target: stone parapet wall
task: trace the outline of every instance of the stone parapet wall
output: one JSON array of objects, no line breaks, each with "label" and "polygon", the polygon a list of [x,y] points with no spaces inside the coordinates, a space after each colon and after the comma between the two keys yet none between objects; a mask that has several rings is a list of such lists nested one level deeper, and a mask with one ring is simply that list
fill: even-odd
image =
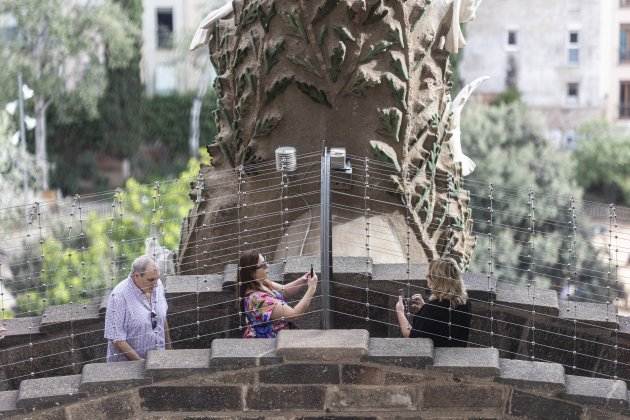
[{"label": "stone parapet wall", "polygon": [[[502,358],[548,361],[563,364],[570,374],[630,380],[630,320],[617,315],[613,305],[561,301],[554,291],[540,289],[534,290],[503,283],[497,284],[481,274],[467,273],[465,279],[474,313],[469,346],[497,347]],[[10,333],[1,343],[0,360],[5,389],[17,389],[21,380],[28,378],[78,374],[85,363],[104,361],[106,345],[103,335],[103,323],[107,300],[106,296],[87,304],[50,306],[41,317],[19,318],[6,321]],[[331,288],[331,316],[333,328],[342,329],[367,329],[372,337],[400,337],[393,308],[400,290],[426,293],[425,266],[414,264],[374,264],[365,258],[335,257],[333,263],[334,272]],[[218,275],[172,276],[166,280],[166,291],[169,304],[169,324],[176,349],[209,348],[215,338],[240,337],[239,319],[234,302],[235,265],[227,265],[223,273]],[[310,269],[310,263],[319,272],[319,258],[290,258],[286,264],[275,264],[270,269],[270,276],[275,280],[292,280]],[[321,298],[314,298],[309,315],[297,321],[300,328],[319,328]]]},{"label": "stone parapet wall", "polygon": [[0,391],[0,411],[5,417],[40,419],[122,419],[247,418],[301,419],[314,418],[360,418],[365,419],[420,418],[605,419],[629,418],[627,386],[623,381],[566,375],[560,364],[501,359],[497,349],[481,348],[434,348],[430,339],[373,338],[364,330],[302,330],[298,331],[282,331],[277,339],[216,339],[210,349],[151,351],[146,361],[85,365],[81,374],[22,381],[19,391]]}]

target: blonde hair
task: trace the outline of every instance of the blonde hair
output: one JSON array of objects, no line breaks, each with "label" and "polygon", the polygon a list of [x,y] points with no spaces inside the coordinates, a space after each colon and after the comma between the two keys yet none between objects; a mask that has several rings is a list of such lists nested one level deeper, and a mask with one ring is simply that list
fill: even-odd
[{"label": "blonde hair", "polygon": [[449,300],[453,306],[466,304],[468,297],[462,278],[461,273],[455,260],[448,258],[442,258],[434,260],[429,264],[428,273],[431,283],[431,293],[430,300],[436,300],[441,301],[444,299]]}]

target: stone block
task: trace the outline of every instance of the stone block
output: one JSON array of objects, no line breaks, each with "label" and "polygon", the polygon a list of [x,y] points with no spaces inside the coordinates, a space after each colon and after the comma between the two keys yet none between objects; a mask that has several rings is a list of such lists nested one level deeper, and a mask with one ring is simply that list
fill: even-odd
[{"label": "stone block", "polygon": [[17,408],[16,403],[18,396],[18,391],[12,390],[10,391],[4,391],[0,392],[0,416],[4,415],[8,415],[16,412]]},{"label": "stone block", "polygon": [[584,409],[581,406],[567,402],[561,400],[543,397],[539,395],[534,395],[514,389],[509,406],[509,414],[516,416],[521,416],[531,420],[547,420],[551,419],[558,420],[571,420],[580,419]]},{"label": "stone block", "polygon": [[433,363],[433,340],[424,338],[370,338],[368,352],[367,360],[371,362],[395,365],[403,367],[416,368],[422,368]]},{"label": "stone block", "polygon": [[190,386],[151,386],[140,388],[139,392],[143,409],[150,411],[217,411],[242,410],[242,386]]},{"label": "stone block", "polygon": [[152,376],[153,378],[158,379],[174,376],[188,375],[200,372],[209,371],[210,365],[211,349],[179,349],[177,350],[151,350],[148,354],[145,368],[148,375]]},{"label": "stone block", "polygon": [[107,420],[118,420],[135,419],[140,418],[142,414],[137,392],[132,393],[118,393],[111,396],[107,396],[103,398],[93,399],[70,405],[65,410],[69,419]]},{"label": "stone block", "polygon": [[24,380],[20,384],[18,398],[16,404],[17,408],[34,409],[45,408],[78,400],[81,395],[79,392],[79,387],[81,379],[81,375],[69,375],[63,376]]},{"label": "stone block", "polygon": [[447,409],[459,410],[466,409],[470,410],[475,409],[502,409],[508,394],[503,387],[496,385],[476,385],[460,383],[428,383],[422,389],[422,401],[421,406],[425,409],[438,409],[442,410]]},{"label": "stone block", "polygon": [[450,372],[462,376],[495,377],[500,374],[499,355],[497,348],[435,348],[434,353],[434,358],[433,369]]},{"label": "stone block", "polygon": [[386,372],[379,368],[365,365],[343,365],[342,367],[341,380],[342,384],[365,385],[381,385],[384,383],[384,379]]},{"label": "stone block", "polygon": [[339,365],[301,364],[284,364],[282,365],[273,367],[259,372],[259,380],[262,383],[275,384],[339,384],[340,380]]},{"label": "stone block", "polygon": [[100,300],[99,309],[99,315],[100,317],[104,317],[106,313],[108,303],[111,292],[111,289],[106,289],[103,293],[103,294]]},{"label": "stone block", "polygon": [[38,317],[22,317],[3,320],[3,324],[6,329],[5,336],[2,343],[4,348],[13,345],[12,343],[22,338],[30,339],[31,335],[35,337],[41,336],[40,329],[41,321],[41,317],[37,316]]},{"label": "stone block", "polygon": [[53,305],[46,308],[43,314],[40,329],[43,332],[49,332],[57,330],[63,330],[66,324],[73,322],[74,327],[80,327],[80,326],[99,321],[100,297],[86,304],[75,304]]},{"label": "stone block", "polygon": [[227,264],[224,266],[223,279],[223,283],[226,287],[229,285],[233,285],[237,283],[238,273],[237,274],[237,269],[238,265],[236,264]]},{"label": "stone block", "polygon": [[496,380],[500,382],[516,385],[520,387],[535,388],[540,388],[551,391],[564,391],[565,387],[565,372],[562,364],[519,360],[503,359],[500,359],[500,375]]},{"label": "stone block", "polygon": [[561,319],[574,320],[578,321],[578,328],[592,326],[599,327],[603,327],[611,329],[617,328],[617,310],[615,305],[611,303],[610,305],[588,302],[576,302],[560,301],[560,311],[559,316]]},{"label": "stone block", "polygon": [[385,388],[381,386],[333,386],[328,389],[326,404],[327,409],[334,411],[368,411],[372,412],[385,411],[405,411],[417,409],[417,389],[412,386],[389,386]]},{"label": "stone block", "polygon": [[145,360],[139,361],[132,361],[109,363],[97,363],[87,364],[83,366],[79,391],[88,394],[95,394],[116,391],[122,389],[146,384],[151,382],[151,378],[145,376]]},{"label": "stone block", "polygon": [[591,404],[615,408],[623,408],[627,407],[628,401],[627,387],[625,382],[621,380],[614,380],[571,375],[566,375],[566,391],[563,395],[564,398],[584,404]]},{"label": "stone block", "polygon": [[269,386],[255,386],[247,388],[246,405],[248,410],[322,410],[324,406],[326,394],[326,388],[323,386],[310,385],[290,386],[267,385]]},{"label": "stone block", "polygon": [[368,353],[369,333],[365,330],[281,330],[277,338],[277,354],[288,361],[358,361]]},{"label": "stone block", "polygon": [[285,281],[289,281],[294,280],[295,276],[300,276],[309,271],[312,263],[315,274],[321,279],[321,261],[319,257],[292,257],[288,259],[284,269],[284,277]]},{"label": "stone block", "polygon": [[409,279],[415,282],[426,279],[428,264],[409,264],[409,275],[407,272],[408,264],[374,264],[372,271],[373,273],[372,280],[377,281],[406,281]]},{"label": "stone block", "polygon": [[167,297],[188,294],[204,293],[221,292],[223,283],[223,275],[212,274],[208,275],[174,275],[166,277],[165,292]]},{"label": "stone block", "polygon": [[282,359],[276,353],[276,339],[215,339],[212,343],[210,362],[210,368],[213,370],[221,370],[236,369],[274,364],[281,363]]},{"label": "stone block", "polygon": [[555,316],[558,316],[559,310],[558,296],[556,291],[547,289],[535,288],[535,294],[533,288],[515,286],[511,284],[497,283],[496,297],[497,305],[502,305],[516,308],[531,312],[533,310],[539,313]]},{"label": "stone block", "polygon": [[495,278],[488,279],[487,275],[480,273],[475,273],[467,272],[463,274],[463,278],[469,297],[476,300],[486,301],[490,301],[490,298],[496,300],[497,283]]}]

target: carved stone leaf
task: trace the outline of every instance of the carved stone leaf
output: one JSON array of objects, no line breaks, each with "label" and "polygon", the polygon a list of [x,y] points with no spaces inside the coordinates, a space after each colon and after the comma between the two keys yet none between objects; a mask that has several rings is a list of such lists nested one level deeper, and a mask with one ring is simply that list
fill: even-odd
[{"label": "carved stone leaf", "polygon": [[373,24],[380,21],[388,14],[389,10],[383,6],[383,0],[377,0],[368,10],[367,16],[363,23],[365,25]]},{"label": "carved stone leaf", "polygon": [[397,154],[391,146],[384,142],[380,141],[372,140],[370,144],[377,155],[384,156],[389,162],[393,163],[397,171],[400,172],[401,170],[400,163],[399,165]]},{"label": "carved stone leaf", "polygon": [[271,87],[266,91],[266,97],[265,102],[268,103],[272,102],[277,96],[284,92],[293,81],[293,77],[283,77],[273,83]]},{"label": "carved stone leaf", "polygon": [[317,40],[319,47],[322,47],[324,45],[328,32],[328,28],[325,24],[324,26],[322,26],[318,34],[317,39]]},{"label": "carved stone leaf", "polygon": [[274,65],[278,63],[280,54],[284,51],[285,47],[285,40],[281,40],[276,43],[272,45],[265,49],[264,53],[265,63],[265,69],[267,74],[270,72]]},{"label": "carved stone leaf", "polygon": [[360,63],[365,63],[370,61],[379,55],[389,50],[394,44],[390,41],[385,40],[381,40],[375,44],[371,45],[364,57],[359,60]]},{"label": "carved stone leaf", "polygon": [[265,117],[256,123],[256,125],[253,137],[263,137],[268,135],[277,127],[281,120],[281,116],[277,115],[270,115]]},{"label": "carved stone leaf", "polygon": [[325,92],[309,84],[297,81],[296,84],[299,90],[310,98],[315,102],[332,108],[332,106],[328,100],[327,96],[326,96]]},{"label": "carved stone leaf", "polygon": [[404,59],[399,56],[397,56],[392,53],[391,63],[393,72],[401,79],[405,81],[409,80],[407,69]]},{"label": "carved stone leaf", "polygon": [[337,45],[333,50],[330,60],[331,64],[330,71],[330,77],[333,82],[337,82],[339,75],[341,72],[341,68],[345,59],[346,55],[346,48],[345,44],[340,40]]},{"label": "carved stone leaf", "polygon": [[406,109],[406,86],[398,80],[391,74],[384,74],[383,77],[383,81],[385,82],[392,92],[392,94],[397,103],[402,109]]},{"label": "carved stone leaf", "polygon": [[358,71],[354,79],[350,88],[350,92],[354,95],[359,96],[364,96],[367,90],[380,84],[380,80],[371,78],[366,74],[362,71]]},{"label": "carved stone leaf", "polygon": [[399,137],[401,126],[403,116],[401,111],[397,108],[393,108],[378,109],[379,119],[381,123],[381,128],[378,132],[398,142],[401,141]]},{"label": "carved stone leaf", "polygon": [[320,72],[307,56],[304,57],[288,55],[287,58],[291,63],[304,69],[310,73],[316,76],[321,78],[322,76]]},{"label": "carved stone leaf", "polygon": [[239,25],[241,30],[247,27],[253,23],[258,19],[259,15],[259,10],[258,3],[252,2],[243,10],[240,21]]},{"label": "carved stone leaf", "polygon": [[261,24],[266,33],[267,31],[268,33],[271,21],[277,14],[275,3],[272,3],[272,5],[268,13],[267,12],[266,14],[261,4],[259,9],[259,13]]},{"label": "carved stone leaf", "polygon": [[305,28],[298,11],[294,10],[293,11],[284,13],[287,23],[293,32],[293,35],[304,40],[306,42],[308,42],[308,38],[306,34]]},{"label": "carved stone leaf", "polygon": [[356,38],[355,38],[347,27],[340,26],[336,26],[332,28],[342,42],[351,42],[356,43]]},{"label": "carved stone leaf", "polygon": [[319,7],[315,16],[311,24],[317,24],[332,12],[336,7],[340,0],[324,0],[324,3]]}]

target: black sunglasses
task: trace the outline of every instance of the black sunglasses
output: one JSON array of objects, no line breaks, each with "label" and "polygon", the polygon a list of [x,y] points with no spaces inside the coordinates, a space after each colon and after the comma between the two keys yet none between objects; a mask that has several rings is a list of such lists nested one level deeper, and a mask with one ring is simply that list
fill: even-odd
[{"label": "black sunglasses", "polygon": [[155,311],[151,311],[151,318],[152,328],[154,331],[157,327],[157,318],[156,320],[157,314],[156,315]]}]

